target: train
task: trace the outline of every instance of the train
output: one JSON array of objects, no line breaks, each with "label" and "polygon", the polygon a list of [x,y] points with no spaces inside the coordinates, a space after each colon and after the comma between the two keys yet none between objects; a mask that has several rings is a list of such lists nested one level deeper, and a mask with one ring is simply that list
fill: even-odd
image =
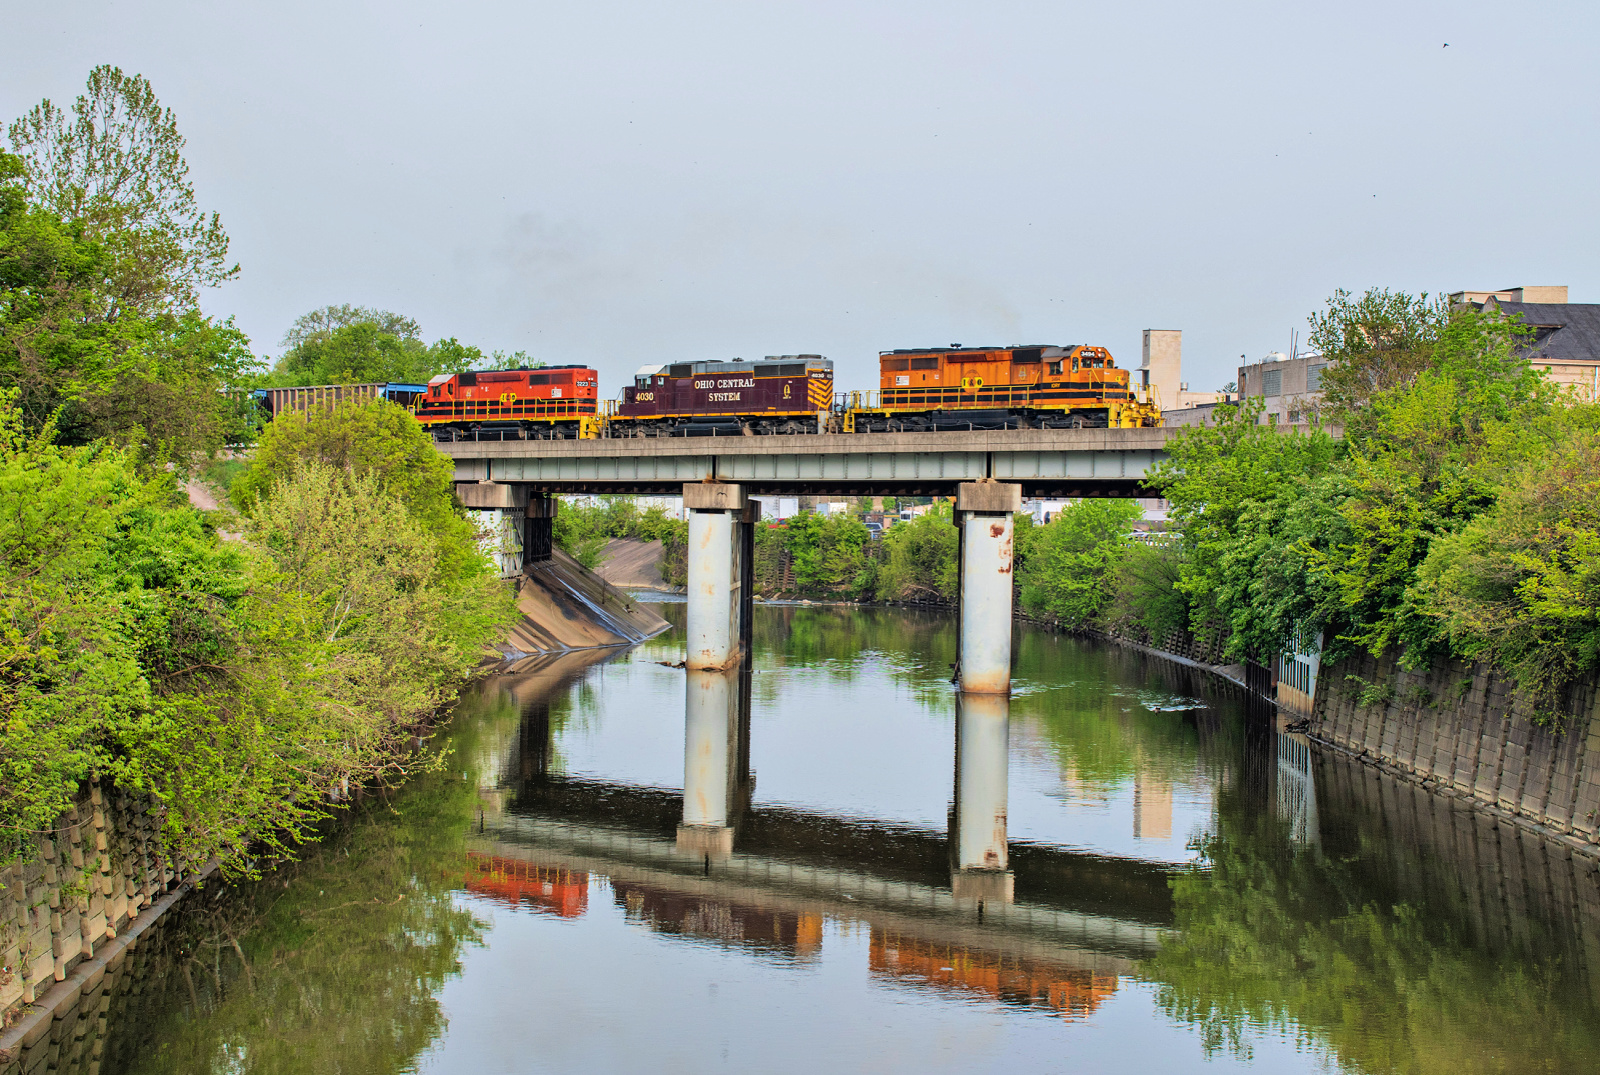
[{"label": "train", "polygon": [[503,439],[505,433],[516,433],[519,439],[593,439],[605,434],[599,395],[599,374],[595,369],[577,364],[526,369],[464,372],[433,377],[411,407],[418,421],[443,440],[492,430]]},{"label": "train", "polygon": [[780,355],[749,361],[706,360],[642,366],[617,401],[599,399],[599,372],[579,365],[459,373],[434,377],[412,407],[418,420],[440,439],[565,439],[777,435],[965,430],[1152,427],[1162,425],[1161,404],[1148,384],[1137,384],[1104,347],[1051,345],[988,347],[951,347],[881,351],[878,388],[835,394],[832,361],[818,354]]}]

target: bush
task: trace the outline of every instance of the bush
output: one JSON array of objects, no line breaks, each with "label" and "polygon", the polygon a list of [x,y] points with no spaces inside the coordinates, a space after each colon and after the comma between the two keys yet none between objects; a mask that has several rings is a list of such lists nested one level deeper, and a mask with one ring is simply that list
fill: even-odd
[{"label": "bush", "polygon": [[303,460],[256,496],[246,517],[247,543],[223,543],[181,499],[170,476],[143,480],[133,453],[102,446],[62,449],[45,434],[28,437],[14,408],[0,405],[0,531],[8,582],[1,592],[0,689],[0,836],[13,854],[51,826],[87,777],[108,776],[125,790],[148,792],[165,806],[166,846],[187,868],[217,857],[227,872],[252,871],[260,857],[287,854],[327,814],[329,795],[398,777],[419,763],[408,745],[476,664],[483,647],[513,615],[513,596],[490,574],[465,525],[444,533],[384,486],[379,476]]},{"label": "bush", "polygon": [[1129,549],[1128,533],[1141,512],[1136,502],[1124,499],[1083,499],[1063,509],[1047,526],[1029,529],[1024,574],[1018,578],[1023,606],[1031,612],[1049,614],[1073,625],[1091,622],[1110,604],[1116,573]]},{"label": "bush", "polygon": [[953,508],[947,500],[936,500],[928,512],[909,521],[892,526],[883,537],[883,557],[875,583],[875,595],[879,601],[896,601],[932,599],[953,602],[958,596],[958,572],[956,558],[958,535],[952,521]]}]

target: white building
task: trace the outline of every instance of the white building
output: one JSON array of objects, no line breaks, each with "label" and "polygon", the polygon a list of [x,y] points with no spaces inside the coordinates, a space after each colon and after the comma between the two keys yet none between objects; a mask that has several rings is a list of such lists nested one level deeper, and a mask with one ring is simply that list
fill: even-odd
[{"label": "white building", "polygon": [[750,497],[761,505],[761,520],[766,521],[782,521],[799,514],[799,502],[798,497],[764,496]]}]

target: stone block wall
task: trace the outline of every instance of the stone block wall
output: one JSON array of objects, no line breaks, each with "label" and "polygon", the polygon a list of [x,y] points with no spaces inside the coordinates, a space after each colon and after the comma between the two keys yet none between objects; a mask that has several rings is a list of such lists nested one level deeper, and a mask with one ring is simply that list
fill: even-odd
[{"label": "stone block wall", "polygon": [[1561,727],[1538,726],[1509,678],[1484,665],[1449,660],[1411,673],[1400,668],[1392,657],[1375,658],[1365,655],[1322,668],[1310,735],[1390,766],[1424,783],[1441,787],[1592,845],[1600,841],[1600,686],[1593,681],[1577,684],[1570,690]]},{"label": "stone block wall", "polygon": [[147,800],[94,786],[59,820],[57,830],[39,838],[36,854],[0,870],[0,1012],[4,1027],[11,1027],[82,961],[91,958],[145,909],[179,883],[178,873],[162,851],[159,814]]}]

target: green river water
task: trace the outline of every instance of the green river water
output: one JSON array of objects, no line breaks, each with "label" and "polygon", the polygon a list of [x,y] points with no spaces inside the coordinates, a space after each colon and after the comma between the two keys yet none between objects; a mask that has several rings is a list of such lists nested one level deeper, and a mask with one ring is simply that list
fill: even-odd
[{"label": "green river water", "polygon": [[[1149,1071],[1543,1072],[1600,1070],[1600,890],[1593,862],[1273,730],[1273,717],[1199,675],[1156,659],[1019,626],[1005,797],[1010,897],[958,898],[951,848],[956,816],[954,625],[946,616],[844,607],[761,606],[729,759],[731,852],[687,849],[678,831],[684,808],[686,684],[678,629],[635,648],[529,661],[472,687],[439,737],[448,761],[385,800],[367,799],[300,862],[232,890],[213,884],[152,931],[122,977],[93,1049],[102,1073],[283,1073]],[[661,609],[681,627],[683,604]]]}]

